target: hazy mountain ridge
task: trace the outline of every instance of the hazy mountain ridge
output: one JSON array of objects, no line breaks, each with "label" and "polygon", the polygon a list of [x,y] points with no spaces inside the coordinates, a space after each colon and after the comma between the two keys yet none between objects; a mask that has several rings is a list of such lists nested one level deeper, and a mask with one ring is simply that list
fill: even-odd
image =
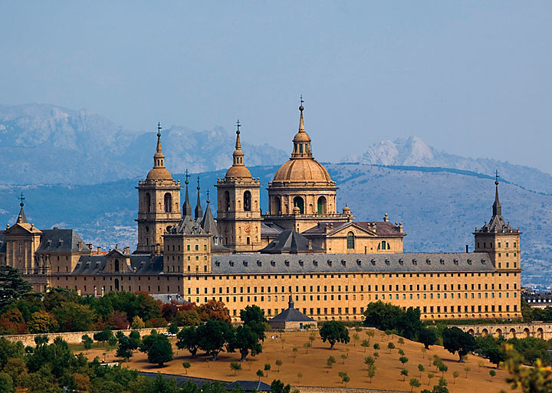
[{"label": "hazy mountain ridge", "polygon": [[530,190],[552,194],[552,176],[530,167],[512,164],[507,161],[483,158],[469,158],[451,154],[438,150],[428,145],[417,136],[402,139],[398,139],[393,142],[388,140],[381,141],[370,146],[366,152],[356,155],[350,155],[341,160],[341,162],[390,166],[440,167],[447,168],[452,168],[480,173],[492,176],[498,169],[500,177]]},{"label": "hazy mountain ridge", "polygon": [[[466,244],[473,251],[473,229],[481,226],[490,219],[494,197],[494,180],[474,173],[456,173],[445,170],[401,169],[367,165],[334,165],[328,163],[327,168],[339,187],[337,204],[341,210],[347,204],[358,221],[380,221],[387,212],[392,222],[402,222],[407,235],[404,245],[405,252],[463,252]],[[14,223],[19,209],[17,195],[23,189],[27,199],[26,212],[28,219],[41,229],[56,226],[76,229],[86,242],[107,247],[116,245],[135,247],[137,235],[135,219],[137,214],[136,180],[122,180],[115,182],[93,185],[68,186],[62,185],[49,185],[20,187],[8,186],[0,187],[0,206],[5,208],[0,213],[0,224]],[[512,184],[499,185],[504,219],[523,232],[521,242],[522,252],[523,284],[550,284],[552,246],[549,241],[552,235],[552,196],[534,193]],[[225,169],[201,174],[201,194],[205,210],[206,190],[211,191],[212,211],[216,215],[215,183],[217,178],[224,176]],[[279,166],[250,167],[252,175],[260,177],[263,187],[261,191],[262,209],[266,212],[267,198],[266,188]],[[192,202],[195,208],[195,184],[190,190]],[[183,175],[174,174],[175,179],[183,179]]]},{"label": "hazy mountain ridge", "polygon": [[[116,125],[98,114],[85,110],[78,111],[45,104],[29,104],[16,106],[0,106],[0,164],[4,170],[0,172],[0,182],[7,184],[52,184],[57,183],[92,184],[115,180],[142,177],[151,167],[156,144],[155,132],[132,132]],[[198,132],[179,126],[174,126],[163,131],[163,144],[168,169],[173,172],[183,172],[187,169],[196,172],[217,170],[230,166],[236,137],[219,126],[213,130]],[[247,155],[248,165],[275,164],[287,159],[287,153],[267,145],[257,146],[243,143],[242,148]]]}]

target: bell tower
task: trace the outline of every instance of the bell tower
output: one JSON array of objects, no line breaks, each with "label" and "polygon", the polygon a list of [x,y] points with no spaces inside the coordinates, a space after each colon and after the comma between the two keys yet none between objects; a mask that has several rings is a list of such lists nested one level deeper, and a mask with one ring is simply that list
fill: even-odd
[{"label": "bell tower", "polygon": [[493,213],[489,222],[484,225],[480,230],[476,228],[474,233],[475,239],[475,251],[488,253],[496,269],[502,271],[506,270],[511,271],[521,271],[520,262],[520,230],[512,228],[502,217],[501,206],[499,199],[499,187],[498,174],[497,172],[495,183],[495,199],[492,207]]},{"label": "bell tower", "polygon": [[146,180],[140,181],[137,187],[139,199],[138,217],[136,220],[138,224],[138,244],[135,253],[147,254],[149,253],[158,254],[162,252],[163,248],[163,235],[169,228],[178,224],[181,218],[180,201],[180,182],[173,180],[169,171],[165,168],[161,142],[161,126],[158,122],[157,131],[157,148],[153,158],[154,162],[153,168],[148,173]]},{"label": "bell tower", "polygon": [[217,215],[218,231],[222,239],[223,245],[236,252],[252,252],[261,249],[261,226],[260,191],[261,184],[258,178],[254,180],[249,170],[243,163],[244,154],[241,149],[240,132],[240,124],[238,119],[237,125],[235,150],[233,154],[233,165],[228,170],[224,178],[217,180],[217,194],[218,206]]}]

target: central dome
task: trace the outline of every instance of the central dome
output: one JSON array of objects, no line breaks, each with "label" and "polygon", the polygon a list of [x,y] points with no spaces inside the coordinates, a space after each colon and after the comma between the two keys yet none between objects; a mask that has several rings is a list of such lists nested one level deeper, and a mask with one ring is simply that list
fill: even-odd
[{"label": "central dome", "polygon": [[273,181],[276,182],[322,182],[324,183],[333,182],[328,172],[324,166],[313,159],[291,159],[282,165],[275,174]]}]

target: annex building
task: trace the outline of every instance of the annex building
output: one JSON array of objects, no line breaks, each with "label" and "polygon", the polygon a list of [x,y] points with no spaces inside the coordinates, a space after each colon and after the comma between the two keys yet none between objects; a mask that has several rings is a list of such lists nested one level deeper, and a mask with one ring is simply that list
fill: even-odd
[{"label": "annex building", "polygon": [[268,186],[268,212],[261,214],[260,183],[245,165],[238,127],[232,165],[217,183],[217,210],[215,219],[208,199],[204,210],[198,194],[195,210],[191,206],[187,179],[184,202],[180,204],[181,185],[165,167],[159,126],[153,168],[138,185],[137,246],[135,250],[115,248],[106,253],[95,251],[72,230],[58,228],[41,230],[28,223],[22,205],[16,223],[0,232],[0,263],[18,268],[36,290],[43,291],[50,287],[62,287],[76,290],[83,295],[101,296],[110,291],[146,291],[153,294],[178,294],[188,301],[201,304],[213,299],[224,302],[230,311],[233,320],[238,322],[240,310],[251,304],[260,305],[269,319],[287,309],[291,299],[296,309],[314,320],[361,320],[367,304],[379,300],[404,307],[420,307],[422,319],[460,319],[517,318],[521,317],[520,294],[520,231],[511,227],[502,217],[497,181],[491,219],[482,227],[474,230],[474,252],[458,253],[403,253],[403,223],[391,223],[386,214],[381,221],[357,222],[348,206],[338,211],[336,200],[337,186],[324,166],[313,158],[310,136],[305,131],[301,104],[299,128],[293,139],[291,158],[281,166]]}]

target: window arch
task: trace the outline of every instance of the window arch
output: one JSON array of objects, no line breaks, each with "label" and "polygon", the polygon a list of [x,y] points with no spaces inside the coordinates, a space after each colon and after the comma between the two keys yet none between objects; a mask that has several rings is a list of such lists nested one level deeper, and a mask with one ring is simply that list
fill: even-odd
[{"label": "window arch", "polygon": [[251,211],[251,192],[249,191],[245,191],[244,194],[244,211]]},{"label": "window arch", "polygon": [[300,214],[304,214],[304,201],[302,197],[298,196],[296,196],[293,201],[294,203],[294,207],[298,207],[300,212]]},{"label": "window arch", "polygon": [[115,285],[115,290],[117,290],[118,292],[119,288],[119,280],[117,279],[116,278],[114,283]]},{"label": "window arch", "polygon": [[230,193],[227,191],[226,190],[224,194],[225,202],[224,200],[225,206],[225,211],[229,212],[230,210]]},{"label": "window arch", "polygon": [[151,197],[149,193],[146,193],[145,195],[145,199],[144,203],[145,205],[145,209],[147,213],[151,212]]},{"label": "window arch", "polygon": [[327,205],[326,198],[323,196],[322,196],[318,198],[317,209],[317,213],[320,214],[326,214],[326,203]]},{"label": "window arch", "polygon": [[166,193],[164,197],[164,211],[167,212],[172,212],[172,196],[170,193]]},{"label": "window arch", "polygon": [[114,264],[114,270],[115,272],[119,272],[120,271],[120,267],[119,260],[117,259],[115,259]]},{"label": "window arch", "polygon": [[347,235],[347,249],[354,249],[355,247],[355,236],[353,232],[351,230]]},{"label": "window arch", "polygon": [[279,215],[282,213],[281,202],[280,198],[278,197],[273,197],[273,202],[272,211],[271,213],[275,215]]}]

